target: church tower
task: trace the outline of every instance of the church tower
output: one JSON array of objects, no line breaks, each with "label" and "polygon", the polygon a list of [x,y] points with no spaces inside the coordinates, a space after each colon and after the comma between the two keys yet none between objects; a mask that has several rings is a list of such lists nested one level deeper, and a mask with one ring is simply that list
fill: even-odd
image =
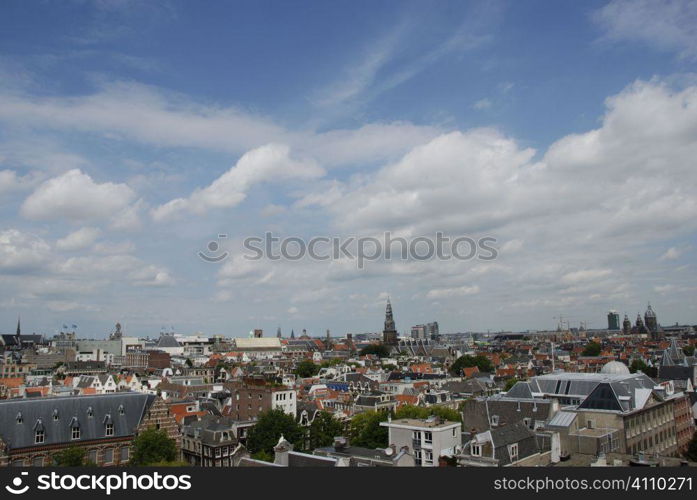
[{"label": "church tower", "polygon": [[393,318],[393,313],[391,303],[388,297],[387,301],[383,335],[383,343],[387,345],[397,345],[398,341],[398,335],[395,326],[395,322]]}]

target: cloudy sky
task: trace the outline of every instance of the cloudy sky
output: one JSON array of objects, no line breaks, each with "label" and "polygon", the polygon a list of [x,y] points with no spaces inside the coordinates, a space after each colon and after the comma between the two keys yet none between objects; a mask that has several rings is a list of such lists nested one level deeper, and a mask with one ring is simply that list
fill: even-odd
[{"label": "cloudy sky", "polygon": [[[20,314],[24,332],[54,333],[64,324],[77,324],[80,336],[103,337],[118,320],[129,335],[157,335],[162,328],[242,337],[251,329],[344,333],[381,330],[386,296],[391,296],[398,330],[436,319],[445,332],[555,328],[559,314],[603,328],[608,308],[635,316],[650,300],[662,323],[697,322],[697,3],[693,1],[407,2],[224,2],[101,0],[31,2],[7,0],[0,5],[0,329],[11,333]],[[241,240],[268,231],[280,236],[374,236],[388,231],[407,238],[437,233],[496,237],[499,254],[495,261],[376,261],[359,270],[353,261],[249,261]],[[230,256],[217,265],[202,261],[197,252]],[[214,254],[206,246],[220,234],[228,235]]]}]

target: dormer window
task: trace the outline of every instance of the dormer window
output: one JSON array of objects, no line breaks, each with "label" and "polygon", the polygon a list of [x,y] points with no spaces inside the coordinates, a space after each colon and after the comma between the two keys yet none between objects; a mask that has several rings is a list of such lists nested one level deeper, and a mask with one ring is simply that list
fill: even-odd
[{"label": "dormer window", "polygon": [[87,415],[89,418],[93,417],[94,413],[94,412],[92,407],[88,407],[87,411]]},{"label": "dormer window", "polygon": [[472,456],[481,457],[482,453],[482,449],[481,445],[472,443],[474,444],[471,444],[471,454]]},{"label": "dormer window", "polygon": [[493,426],[497,426],[499,423],[499,416],[497,415],[492,415],[490,419],[490,424]]},{"label": "dormer window", "polygon": [[119,405],[118,410],[119,415],[123,415],[125,414],[125,410],[123,406],[124,405]]},{"label": "dormer window", "polygon": [[35,444],[43,444],[45,440],[45,432],[42,427],[42,429],[37,429],[35,432]]},{"label": "dormer window", "polygon": [[79,423],[77,417],[73,417],[70,424],[71,434],[71,440],[75,440],[80,439],[80,435],[81,436]]},{"label": "dormer window", "polygon": [[105,426],[105,436],[113,436],[114,434],[114,424],[112,423],[107,423]]},{"label": "dormer window", "polygon": [[52,416],[54,422],[59,420],[59,414],[57,409],[54,409]]},{"label": "dormer window", "polygon": [[19,412],[16,417],[16,420],[17,424],[22,424],[23,422],[23,417],[21,413],[22,412]]}]

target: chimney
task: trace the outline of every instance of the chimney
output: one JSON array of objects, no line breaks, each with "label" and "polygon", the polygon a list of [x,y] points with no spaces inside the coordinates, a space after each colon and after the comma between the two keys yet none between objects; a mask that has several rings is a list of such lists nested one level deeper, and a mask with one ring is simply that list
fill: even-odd
[{"label": "chimney", "polygon": [[340,451],[344,450],[347,446],[347,441],[345,437],[341,436],[336,436],[338,437],[334,437],[334,447],[335,451]]}]

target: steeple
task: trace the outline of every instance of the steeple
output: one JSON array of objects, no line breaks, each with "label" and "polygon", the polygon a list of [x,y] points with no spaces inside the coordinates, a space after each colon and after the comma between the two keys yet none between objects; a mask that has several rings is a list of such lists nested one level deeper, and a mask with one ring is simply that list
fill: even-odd
[{"label": "steeple", "polygon": [[383,334],[383,342],[387,345],[396,345],[398,340],[397,336],[391,303],[388,297],[386,308],[384,327]]},{"label": "steeple", "polygon": [[20,317],[18,314],[18,320],[16,334],[17,338],[19,338],[21,334]]},{"label": "steeple", "polygon": [[291,339],[295,339],[294,331],[292,328],[291,333],[290,339],[291,337]]},{"label": "steeple", "polygon": [[281,327],[279,326],[277,330],[277,338],[282,338]]}]

